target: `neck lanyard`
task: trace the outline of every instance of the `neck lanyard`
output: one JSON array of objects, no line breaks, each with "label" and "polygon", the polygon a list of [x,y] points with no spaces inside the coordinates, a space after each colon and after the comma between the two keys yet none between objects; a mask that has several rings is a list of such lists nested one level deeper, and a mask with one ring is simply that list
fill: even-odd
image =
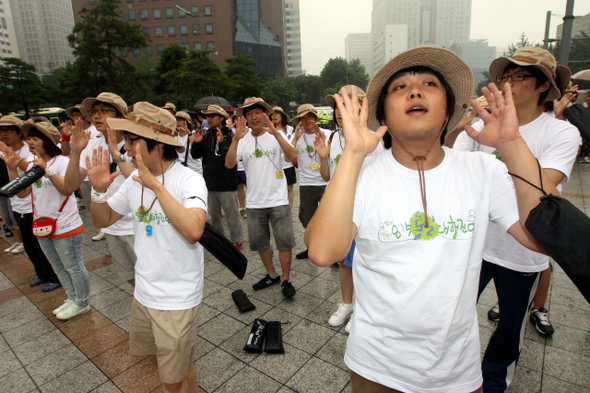
[{"label": "neck lanyard", "polygon": [[[303,133],[303,138],[306,145],[306,151],[310,159],[314,160],[314,157],[317,158],[317,153],[314,148],[314,147],[308,144],[306,138],[305,133]],[[317,159],[313,161],[317,162]],[[314,152],[313,153],[313,154],[310,153]]]},{"label": "neck lanyard", "polygon": [[258,143],[257,136],[251,135],[254,137],[255,141],[255,148],[254,155],[258,158],[265,156],[269,159],[272,164],[277,170],[278,171],[279,171],[283,170],[279,168],[272,160],[263,148]]}]

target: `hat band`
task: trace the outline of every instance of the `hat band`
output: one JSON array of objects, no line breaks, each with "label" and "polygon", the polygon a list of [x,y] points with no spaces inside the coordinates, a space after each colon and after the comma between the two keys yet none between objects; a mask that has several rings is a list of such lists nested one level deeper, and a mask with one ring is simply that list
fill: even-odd
[{"label": "hat band", "polygon": [[552,77],[554,80],[556,76],[556,75],[554,70],[551,67],[544,63],[534,58],[525,56],[519,56],[521,55],[517,56],[514,56],[510,58],[512,60],[523,61],[536,64],[541,66],[545,68],[549,73]]},{"label": "hat band", "polygon": [[137,123],[148,127],[158,131],[163,132],[172,136],[175,136],[176,132],[176,131],[169,128],[160,124],[154,123],[149,121],[142,118],[140,118],[132,114],[128,114],[128,119],[133,121]]}]

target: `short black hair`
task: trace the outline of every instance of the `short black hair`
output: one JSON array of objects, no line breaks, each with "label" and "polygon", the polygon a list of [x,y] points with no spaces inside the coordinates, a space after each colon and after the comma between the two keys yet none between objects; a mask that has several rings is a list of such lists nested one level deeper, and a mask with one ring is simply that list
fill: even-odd
[{"label": "short black hair", "polygon": [[52,158],[56,156],[62,154],[58,150],[56,145],[43,133],[35,128],[31,128],[28,133],[27,137],[36,137],[42,140],[43,144],[42,146],[44,151]]},{"label": "short black hair", "polygon": [[262,105],[257,103],[258,104],[255,104],[246,108],[245,107],[243,111],[244,117],[250,111],[258,108],[262,110],[265,114],[267,112],[267,108]]},{"label": "short black hair", "polygon": [[[542,86],[545,82],[549,80],[545,74],[538,68],[533,66],[522,66],[512,62],[510,62],[505,68],[502,74],[503,74],[517,68],[521,68],[525,70],[531,74],[536,79],[536,83],[535,88],[537,89]],[[540,94],[537,104],[540,105],[545,101],[551,89],[551,85],[548,89]]]},{"label": "short black hair", "polygon": [[[411,66],[398,71],[389,78],[384,85],[379,95],[376,110],[376,117],[379,123],[385,122],[385,100],[388,94],[387,92],[390,85],[398,76],[404,73],[409,73],[428,74],[436,76],[438,78],[446,92],[447,108],[446,112],[449,120],[451,118],[454,112],[456,99],[451,87],[442,74],[436,70],[425,66]],[[383,137],[384,147],[387,149],[391,148],[392,144],[391,136],[387,131]],[[448,130],[448,121],[440,137],[441,146],[443,143]]]}]

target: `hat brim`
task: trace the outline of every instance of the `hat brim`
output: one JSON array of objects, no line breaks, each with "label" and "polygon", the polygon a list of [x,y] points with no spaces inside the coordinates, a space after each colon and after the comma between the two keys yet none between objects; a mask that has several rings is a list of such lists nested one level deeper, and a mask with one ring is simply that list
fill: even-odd
[{"label": "hat brim", "polygon": [[244,115],[244,110],[252,106],[256,105],[260,105],[266,108],[266,112],[267,116],[270,116],[274,111],[272,107],[270,105],[263,101],[257,101],[245,106],[243,106],[236,109],[235,114],[235,115],[239,117],[243,117]]},{"label": "hat brim", "polygon": [[[507,65],[511,63],[524,67],[534,67],[540,70],[547,78],[550,82],[551,86],[545,101],[551,101],[560,98],[562,94],[553,77],[545,67],[536,64],[532,64],[529,62],[521,61],[506,57],[500,57],[493,60],[489,68],[490,78],[499,88],[500,84],[496,82],[498,76],[502,75]],[[566,68],[568,67],[558,66],[556,72],[559,77],[567,75],[562,68]],[[566,79],[569,83],[569,78]],[[569,74],[571,77],[571,70]]]},{"label": "hat brim", "polygon": [[209,111],[203,111],[202,114],[205,115],[205,116],[209,114],[213,114],[218,115],[223,117],[227,120],[229,118],[229,114],[223,114],[217,111],[213,110]]},{"label": "hat brim", "polygon": [[79,111],[81,109],[74,106],[72,107],[70,107],[66,108],[66,112],[67,116],[71,118],[74,110]]},{"label": "hat brim", "polygon": [[292,119],[293,124],[294,123],[298,123],[300,118],[301,118],[310,113],[314,115],[316,118],[316,122],[321,120],[322,118],[316,113],[311,110],[307,110],[300,114],[299,114]]},{"label": "hat brim", "polygon": [[26,123],[20,128],[26,139],[31,129],[35,129],[37,130],[47,137],[55,146],[58,151],[58,154],[62,154],[62,149],[58,146],[58,142],[56,140],[57,135],[52,135],[51,133],[44,129],[40,127],[38,127],[36,123]]},{"label": "hat brim", "polygon": [[369,101],[369,116],[368,125],[371,130],[377,130],[381,125],[376,117],[377,102],[382,89],[391,76],[403,69],[416,66],[422,66],[434,69],[444,76],[455,96],[455,106],[452,115],[449,119],[447,129],[450,131],[454,130],[464,117],[473,95],[474,79],[472,70],[460,57],[450,50],[438,47],[422,46],[404,52],[393,58],[380,69],[370,82],[366,95]]},{"label": "hat brim", "polygon": [[114,130],[119,130],[129,132],[144,138],[154,140],[169,145],[175,146],[176,150],[181,153],[185,151],[185,146],[173,136],[153,129],[151,128],[127,119],[113,118],[108,118],[107,122],[110,128]]}]

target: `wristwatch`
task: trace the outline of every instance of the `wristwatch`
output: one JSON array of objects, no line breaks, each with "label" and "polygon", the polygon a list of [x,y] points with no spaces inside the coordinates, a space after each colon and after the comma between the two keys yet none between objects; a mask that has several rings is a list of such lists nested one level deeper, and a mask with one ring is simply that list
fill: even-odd
[{"label": "wristwatch", "polygon": [[123,155],[119,155],[121,156],[119,158],[113,159],[113,163],[117,164],[123,161],[125,161],[125,159]]}]

